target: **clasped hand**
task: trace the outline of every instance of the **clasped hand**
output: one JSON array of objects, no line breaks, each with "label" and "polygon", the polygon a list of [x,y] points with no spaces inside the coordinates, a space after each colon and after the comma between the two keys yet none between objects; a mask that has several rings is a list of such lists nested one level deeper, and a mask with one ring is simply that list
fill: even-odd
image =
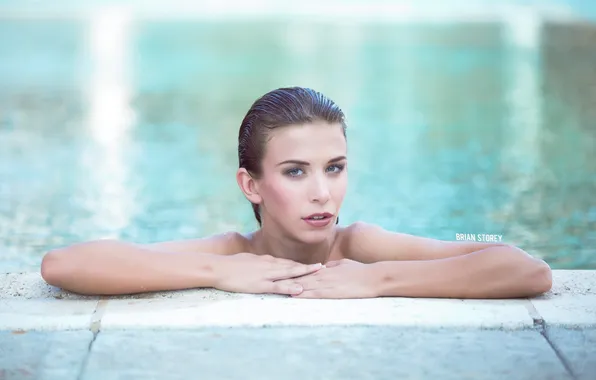
[{"label": "clasped hand", "polygon": [[350,298],[372,298],[379,297],[378,278],[370,265],[343,258],[342,260],[328,262],[322,269],[310,274],[304,275],[300,277],[286,280],[276,281],[281,284],[291,282],[299,284],[303,289],[302,293],[292,295],[292,297],[299,298],[331,298],[335,299]]},{"label": "clasped hand", "polygon": [[290,295],[297,298],[370,298],[379,296],[378,291],[378,276],[373,272],[373,266],[346,259],[328,262],[326,266],[316,265],[308,265],[266,255],[257,255],[249,253],[241,253],[228,256],[219,256],[212,266],[213,274],[213,287],[224,291],[248,293],[269,293]]}]

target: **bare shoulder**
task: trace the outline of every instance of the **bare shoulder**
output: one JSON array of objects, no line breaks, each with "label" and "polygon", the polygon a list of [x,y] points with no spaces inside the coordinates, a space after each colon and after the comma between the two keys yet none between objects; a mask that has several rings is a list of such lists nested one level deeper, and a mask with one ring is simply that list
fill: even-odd
[{"label": "bare shoulder", "polygon": [[363,222],[355,222],[339,230],[337,245],[338,245],[342,257],[358,261],[365,262],[370,260],[365,260],[366,252],[373,250],[376,245],[375,239],[380,227],[376,225]]},{"label": "bare shoulder", "polygon": [[390,231],[378,225],[362,222],[355,222],[344,229],[342,233],[341,244],[342,255],[347,258],[362,262],[371,262],[397,260],[427,260],[448,258],[470,253],[487,248],[500,245],[508,245],[503,243],[491,243],[441,240],[432,238]]},{"label": "bare shoulder", "polygon": [[208,253],[226,255],[230,255],[247,251],[248,247],[247,240],[245,236],[237,232],[232,231],[200,238],[168,241],[146,244],[142,245],[146,248],[158,250],[166,252],[187,253]]}]

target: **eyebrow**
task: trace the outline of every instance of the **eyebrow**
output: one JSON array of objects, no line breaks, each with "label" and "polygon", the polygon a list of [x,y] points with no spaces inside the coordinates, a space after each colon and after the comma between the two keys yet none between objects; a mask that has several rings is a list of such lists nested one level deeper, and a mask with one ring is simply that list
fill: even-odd
[{"label": "eyebrow", "polygon": [[[287,160],[279,163],[275,166],[279,166],[281,165],[290,163],[294,164],[307,166],[311,164],[305,161],[290,159],[292,160]],[[328,163],[333,163],[346,159],[346,156],[339,156],[329,160]]]}]

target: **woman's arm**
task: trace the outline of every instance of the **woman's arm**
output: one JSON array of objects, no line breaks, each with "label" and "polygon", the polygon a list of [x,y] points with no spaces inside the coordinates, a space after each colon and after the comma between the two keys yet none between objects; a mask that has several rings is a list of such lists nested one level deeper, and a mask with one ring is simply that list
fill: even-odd
[{"label": "woman's arm", "polygon": [[422,297],[491,298],[501,298],[533,296],[548,291],[552,285],[552,276],[550,266],[541,259],[533,257],[520,248],[507,244],[473,242],[445,241],[386,231],[381,227],[364,223],[356,223],[346,229],[348,233],[342,247],[346,258],[373,265],[379,278],[385,279],[381,295]]},{"label": "woman's arm", "polygon": [[[172,290],[199,287],[210,287],[213,283],[213,265],[218,255],[225,253],[225,238],[219,236],[211,239],[161,243],[153,245],[142,245],[112,240],[102,240],[80,243],[48,252],[42,260],[41,271],[42,276],[47,283],[74,292],[84,294],[102,294],[107,295],[136,293],[163,290]],[[213,253],[199,253],[207,249],[211,249]]]},{"label": "woman's arm", "polygon": [[383,296],[450,298],[510,298],[533,297],[549,291],[552,285],[552,277],[550,267],[544,261],[531,258],[513,246],[494,246],[470,253],[453,257],[431,260],[399,261],[384,261],[370,264],[376,277],[380,279],[378,295]]},{"label": "woman's arm", "polygon": [[112,240],[102,240],[77,244],[47,253],[43,259],[41,269],[42,276],[49,284],[77,293],[93,295],[111,295],[210,287],[232,292],[255,293],[296,294],[301,292],[302,288],[293,281],[278,282],[278,280],[290,279],[313,273],[321,269],[321,265],[307,265],[289,260],[245,252],[246,247],[242,235],[234,232],[203,239],[167,242],[147,245],[141,245]]}]

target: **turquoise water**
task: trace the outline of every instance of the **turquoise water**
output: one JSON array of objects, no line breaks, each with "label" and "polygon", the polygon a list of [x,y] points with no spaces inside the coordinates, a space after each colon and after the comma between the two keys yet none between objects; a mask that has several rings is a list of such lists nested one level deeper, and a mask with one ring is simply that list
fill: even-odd
[{"label": "turquoise water", "polygon": [[591,26],[545,26],[536,45],[518,47],[503,24],[399,25],[251,22],[142,22],[133,25],[124,44],[122,35],[105,33],[104,52],[95,53],[88,24],[81,21],[21,20],[0,21],[0,271],[37,270],[44,251],[79,241],[107,237],[143,242],[191,238],[234,229],[247,231],[256,227],[250,207],[235,183],[237,128],[254,99],[273,88],[291,85],[311,86],[333,98],[347,113],[350,172],[349,192],[340,214],[342,225],[361,219],[398,231],[453,241],[458,233],[503,235],[504,240],[548,261],[553,268],[596,268],[596,72],[595,28]]}]

